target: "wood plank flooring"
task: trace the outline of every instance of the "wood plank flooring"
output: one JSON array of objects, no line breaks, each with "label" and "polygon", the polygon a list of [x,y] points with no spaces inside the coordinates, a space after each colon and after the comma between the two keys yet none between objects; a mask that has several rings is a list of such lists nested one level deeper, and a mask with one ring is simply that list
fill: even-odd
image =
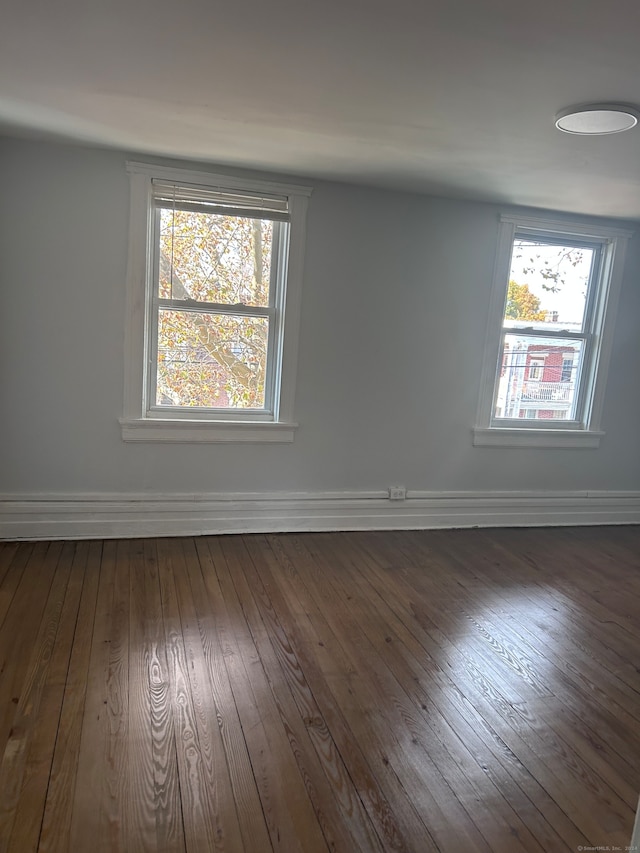
[{"label": "wood plank flooring", "polygon": [[416,853],[550,853],[594,848],[628,850],[640,786],[640,527],[264,535],[121,541],[0,544],[0,853],[138,851],[289,853],[412,851]]}]

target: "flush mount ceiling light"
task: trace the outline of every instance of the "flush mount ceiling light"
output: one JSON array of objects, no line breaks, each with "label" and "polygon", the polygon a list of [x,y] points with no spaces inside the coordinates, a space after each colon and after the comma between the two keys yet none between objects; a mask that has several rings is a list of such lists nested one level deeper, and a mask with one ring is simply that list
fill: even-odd
[{"label": "flush mount ceiling light", "polygon": [[628,105],[618,104],[587,104],[564,109],[557,114],[555,124],[558,129],[568,133],[584,135],[603,135],[617,133],[633,128],[638,122],[640,111]]}]

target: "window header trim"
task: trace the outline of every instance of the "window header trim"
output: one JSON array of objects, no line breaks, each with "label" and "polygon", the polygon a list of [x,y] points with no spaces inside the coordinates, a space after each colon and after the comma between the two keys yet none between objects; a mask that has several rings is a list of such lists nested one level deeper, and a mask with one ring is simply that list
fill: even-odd
[{"label": "window header trim", "polygon": [[312,193],[312,188],[308,186],[248,178],[242,178],[232,175],[202,171],[192,171],[186,166],[182,168],[169,167],[134,161],[127,161],[126,169],[129,174],[141,174],[153,179],[175,182],[181,185],[188,184],[198,185],[206,187],[245,190],[254,195],[258,195],[263,192],[267,194],[283,195],[289,198],[293,196],[301,196],[310,197]]},{"label": "window header trim", "polygon": [[500,221],[512,224],[517,232],[539,234],[553,236],[560,234],[579,237],[590,237],[596,242],[601,242],[615,238],[625,238],[629,239],[634,236],[634,230],[593,223],[572,222],[568,220],[547,218],[543,216],[538,217],[505,213],[500,215]]}]

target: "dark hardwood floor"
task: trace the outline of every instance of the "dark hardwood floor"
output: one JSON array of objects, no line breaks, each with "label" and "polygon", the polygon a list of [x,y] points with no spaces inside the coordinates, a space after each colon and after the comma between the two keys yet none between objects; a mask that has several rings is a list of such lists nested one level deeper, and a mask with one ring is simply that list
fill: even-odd
[{"label": "dark hardwood floor", "polygon": [[640,785],[640,527],[265,535],[95,542],[3,543],[0,552],[0,851],[94,853],[101,851],[235,851],[300,853],[373,851],[538,853],[628,848]]}]

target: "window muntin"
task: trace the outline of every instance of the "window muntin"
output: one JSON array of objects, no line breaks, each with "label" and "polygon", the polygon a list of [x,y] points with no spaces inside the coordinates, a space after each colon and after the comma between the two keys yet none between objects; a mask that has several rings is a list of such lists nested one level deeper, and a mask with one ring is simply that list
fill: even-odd
[{"label": "window muntin", "polygon": [[[584,428],[587,417],[588,386],[592,380],[595,361],[593,357],[596,330],[595,309],[601,277],[604,241],[572,240],[563,235],[532,233],[516,228],[512,245],[507,288],[503,311],[500,353],[494,391],[491,421],[492,426],[510,426],[522,418],[535,421],[536,428],[549,427],[549,421],[564,420],[563,428]],[[567,381],[565,362],[572,358],[571,376]]]}]

